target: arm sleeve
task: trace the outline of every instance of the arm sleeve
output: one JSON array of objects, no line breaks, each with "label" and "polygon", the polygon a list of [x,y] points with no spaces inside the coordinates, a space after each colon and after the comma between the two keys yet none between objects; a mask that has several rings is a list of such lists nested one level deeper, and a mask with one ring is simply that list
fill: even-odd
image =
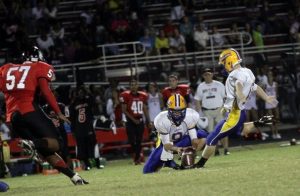
[{"label": "arm sleeve", "polygon": [[51,90],[49,87],[47,79],[43,78],[39,78],[39,81],[38,79],[40,89],[43,96],[51,107],[56,114],[60,113],[61,112],[56,100],[56,99]]},{"label": "arm sleeve", "polygon": [[188,132],[191,140],[196,139],[197,139],[197,133],[195,128],[191,128],[193,129],[189,129]]},{"label": "arm sleeve", "polygon": [[163,145],[170,143],[172,143],[170,140],[170,135],[169,134],[165,134],[165,135],[160,134],[159,136]]}]

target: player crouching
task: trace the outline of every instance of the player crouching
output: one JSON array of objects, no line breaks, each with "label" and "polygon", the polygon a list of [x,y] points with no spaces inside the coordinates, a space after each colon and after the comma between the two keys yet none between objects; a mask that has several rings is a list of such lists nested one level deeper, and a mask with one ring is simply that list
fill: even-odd
[{"label": "player crouching", "polygon": [[197,151],[202,149],[206,141],[207,132],[200,130],[196,130],[196,126],[199,121],[199,114],[194,110],[187,107],[184,97],[178,94],[174,94],[169,98],[167,103],[168,109],[167,111],[164,111],[158,114],[154,120],[154,125],[158,133],[159,137],[157,143],[157,147],[150,155],[147,161],[144,166],[143,171],[144,174],[156,172],[164,166],[169,167],[176,169],[180,169],[180,167],[174,162],[173,158],[173,154],[182,154],[186,147],[190,146]]}]

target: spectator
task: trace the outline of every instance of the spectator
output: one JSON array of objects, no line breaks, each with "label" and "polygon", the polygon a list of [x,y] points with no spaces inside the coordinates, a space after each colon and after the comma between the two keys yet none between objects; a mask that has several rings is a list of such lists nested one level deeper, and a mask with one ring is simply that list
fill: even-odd
[{"label": "spectator", "polygon": [[[145,49],[145,55],[147,56],[151,55],[154,51],[154,42],[155,38],[151,36],[148,29],[145,29],[144,32],[144,34],[139,40]],[[141,49],[142,48],[138,49],[141,50]]]},{"label": "spectator", "polygon": [[176,29],[178,28],[174,29],[174,34],[169,39],[170,53],[185,53],[186,51],[186,46],[185,46],[186,44],[184,36],[180,33],[178,29]]},{"label": "spectator", "polygon": [[166,35],[169,35],[169,33],[173,33],[176,27],[171,19],[167,19],[167,20],[163,28],[164,31]]},{"label": "spectator", "polygon": [[184,9],[183,4],[182,6],[182,1],[180,0],[171,0],[171,20],[180,20],[185,16]]},{"label": "spectator", "polygon": [[62,47],[63,46],[63,42],[65,33],[65,29],[64,28],[59,21],[56,21],[51,28],[50,33],[51,31],[51,36],[56,46]]},{"label": "spectator", "polygon": [[129,22],[129,36],[128,41],[136,41],[139,37],[139,36],[143,34],[144,30],[144,26],[143,21],[139,19],[137,14],[136,12],[132,12],[131,15]]},{"label": "spectator", "polygon": [[160,35],[156,36],[155,41],[155,49],[157,50],[157,54],[164,55],[164,54],[168,54],[169,52],[169,41],[167,37],[166,37],[164,32],[161,28],[159,31],[159,34]]},{"label": "spectator", "polygon": [[217,26],[213,26],[212,31],[212,38],[214,46],[215,47],[221,47],[225,45],[227,41],[223,35],[218,31],[218,27]]},{"label": "spectator", "polygon": [[36,7],[35,5],[32,9],[32,15],[34,20],[37,21],[41,19],[45,16],[46,9],[45,2],[42,0],[38,2]]},{"label": "spectator", "polygon": [[193,34],[194,30],[193,29],[193,25],[190,21],[190,19],[186,16],[184,16],[183,19],[183,21],[181,22],[179,27],[180,31],[180,32],[184,37],[186,41],[186,47],[187,51],[192,51],[194,50],[193,45],[194,47]]},{"label": "spectator", "polygon": [[153,82],[152,82],[148,84],[148,94],[149,96],[147,101],[148,101],[149,112],[149,116],[150,120],[153,124],[154,121],[154,118],[162,111],[163,107],[163,101],[161,93],[158,91],[157,84]]},{"label": "spectator", "polygon": [[47,58],[49,58],[51,56],[51,52],[52,52],[54,45],[55,47],[53,39],[48,35],[47,34],[46,30],[42,30],[40,35],[36,40],[38,47],[42,50],[46,57]]},{"label": "spectator", "polygon": [[126,20],[126,16],[122,13],[117,13],[111,23],[111,30],[113,34],[115,39],[119,41],[125,41],[127,38],[129,28],[129,24],[127,18]]},{"label": "spectator", "polygon": [[201,24],[200,24],[196,26],[196,30],[194,32],[194,37],[195,45],[196,49],[201,51],[206,49],[208,41],[209,41],[209,36],[207,31],[206,31],[204,26],[202,22]]},{"label": "spectator", "polygon": [[[204,116],[208,118],[208,132],[213,132],[215,127],[224,117],[221,112],[222,107],[224,103],[225,95],[225,87],[221,82],[214,80],[213,79],[213,73],[211,69],[210,68],[206,68],[203,72],[202,77],[204,78],[204,82],[200,83],[197,88],[194,98],[196,102],[196,111],[204,114]],[[228,147],[228,137],[224,137],[221,141],[224,147],[224,155],[228,155],[229,154]],[[216,154],[218,154],[218,149],[216,149]]]},{"label": "spectator", "polygon": [[294,41],[299,42],[300,42],[300,38],[299,33],[300,26],[299,19],[300,21],[300,16],[299,16],[294,20],[293,21],[293,22],[291,26],[290,27],[289,34],[290,32],[291,41],[296,42]]},{"label": "spectator", "polygon": [[92,27],[96,28],[94,29],[95,35],[95,39],[96,45],[103,44],[104,44],[107,37],[107,32],[102,20],[101,21],[101,17],[98,15],[97,14],[94,18],[93,24]]},{"label": "spectator", "polygon": [[56,19],[58,10],[58,0],[47,0],[47,6],[44,11],[46,16],[48,17],[48,19],[50,22]]},{"label": "spectator", "polygon": [[76,41],[73,40],[69,38],[68,39],[67,38],[63,47],[64,61],[66,63],[73,63],[75,61],[76,45]]},{"label": "spectator", "polygon": [[237,23],[233,23],[230,29],[230,33],[229,31],[230,35],[228,37],[229,44],[241,44],[242,39],[241,41],[240,36],[239,33],[238,35],[239,31],[238,28]]},{"label": "spectator", "polygon": [[[277,105],[273,105],[266,103],[265,104],[265,108],[267,112],[268,115],[273,115],[276,120],[271,126],[272,134],[272,138],[275,139],[281,139],[281,135],[278,132],[278,126],[277,122],[279,121],[279,109]],[[278,92],[278,87],[277,82],[274,81],[273,72],[271,71],[269,71],[267,75],[267,81],[265,91],[268,96],[273,96],[277,98]]]},{"label": "spectator", "polygon": [[267,62],[266,57],[263,52],[264,48],[264,42],[262,32],[262,26],[259,24],[258,24],[252,34],[254,46],[256,46],[259,53],[255,54],[254,59],[255,57],[256,66],[261,67],[262,67],[263,64]]}]

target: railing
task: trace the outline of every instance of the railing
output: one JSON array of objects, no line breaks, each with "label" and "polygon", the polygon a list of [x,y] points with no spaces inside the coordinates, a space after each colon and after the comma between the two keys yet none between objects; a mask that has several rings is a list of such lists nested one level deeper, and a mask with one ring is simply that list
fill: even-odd
[{"label": "railing", "polygon": [[[55,67],[57,72],[61,72],[65,73],[71,71],[72,75],[76,76],[75,72],[76,68],[81,71],[87,71],[91,74],[103,72],[103,77],[96,80],[83,81],[88,84],[107,84],[108,78],[127,78],[135,76],[140,80],[146,82],[154,79],[162,71],[166,71],[164,65],[162,70],[155,70],[151,71],[152,67],[163,64],[167,64],[173,62],[173,67],[182,72],[185,73],[185,79],[189,80],[190,76],[189,75],[191,71],[198,76],[199,74],[199,70],[204,67],[210,67],[215,68],[217,65],[217,58],[219,54],[224,48],[233,47],[238,50],[243,58],[250,56],[253,54],[259,53],[274,54],[278,56],[284,52],[293,52],[300,49],[299,43],[277,44],[263,47],[263,51],[260,47],[248,47],[252,40],[250,35],[246,33],[236,33],[240,39],[240,43],[220,46],[221,47],[214,46],[212,37],[209,38],[211,43],[209,47],[206,51],[162,55],[152,56],[145,56],[144,51],[145,49],[140,42],[131,42],[118,44],[104,45],[98,45],[102,52],[102,56],[95,60],[87,62],[80,63],[56,65]],[[107,47],[116,46],[127,46],[133,47],[131,53],[115,55],[106,55],[105,51]],[[55,84],[69,84],[74,85],[76,81],[76,77],[73,77],[73,81],[68,81],[62,82],[58,80]],[[224,36],[235,35],[231,33],[221,34]],[[143,49],[140,51],[137,50],[138,46]]]}]

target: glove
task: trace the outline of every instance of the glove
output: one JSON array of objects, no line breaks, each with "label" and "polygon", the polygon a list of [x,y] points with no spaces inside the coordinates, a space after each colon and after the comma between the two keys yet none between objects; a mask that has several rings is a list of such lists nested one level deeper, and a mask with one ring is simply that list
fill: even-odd
[{"label": "glove", "polygon": [[262,127],[266,125],[271,125],[275,122],[274,120],[274,116],[272,115],[270,116],[264,116],[259,119],[260,120],[254,121],[254,126],[257,127]]}]

